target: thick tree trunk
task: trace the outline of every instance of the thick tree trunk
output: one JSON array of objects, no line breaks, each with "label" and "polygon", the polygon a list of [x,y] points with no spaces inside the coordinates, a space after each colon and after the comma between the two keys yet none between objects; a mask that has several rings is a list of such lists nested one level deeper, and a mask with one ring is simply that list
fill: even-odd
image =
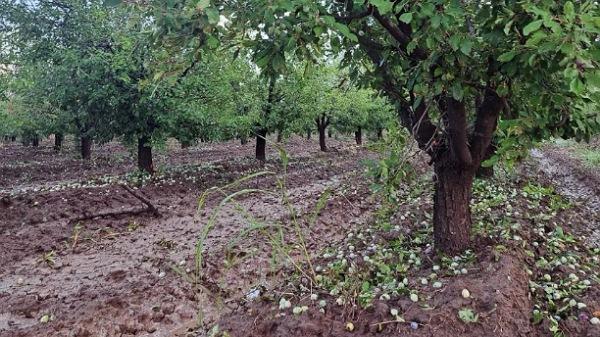
[{"label": "thick tree trunk", "polygon": [[324,125],[319,125],[318,129],[319,131],[319,140],[320,150],[324,152],[327,151],[326,140],[326,126]]},{"label": "thick tree trunk", "polygon": [[149,137],[143,136],[138,139],[138,168],[141,170],[151,174],[154,173],[152,153],[152,148]]},{"label": "thick tree trunk", "polygon": [[457,168],[446,162],[437,162],[434,166],[436,178],[434,197],[434,240],[436,249],[452,255],[458,254],[469,247],[470,241],[471,220],[470,205],[471,194],[474,175],[474,170]]},{"label": "thick tree trunk", "polygon": [[266,160],[266,143],[267,131],[264,129],[262,129],[258,131],[256,139],[256,150],[255,155],[257,160],[264,161]]},{"label": "thick tree trunk", "polygon": [[61,133],[56,133],[54,136],[54,151],[59,152],[61,151],[64,138],[64,135]]},{"label": "thick tree trunk", "polygon": [[357,145],[362,145],[362,128],[359,127],[355,132],[355,140]]},{"label": "thick tree trunk", "polygon": [[80,149],[81,153],[81,158],[84,160],[90,160],[91,158],[91,153],[92,139],[88,136],[82,136],[81,139]]}]

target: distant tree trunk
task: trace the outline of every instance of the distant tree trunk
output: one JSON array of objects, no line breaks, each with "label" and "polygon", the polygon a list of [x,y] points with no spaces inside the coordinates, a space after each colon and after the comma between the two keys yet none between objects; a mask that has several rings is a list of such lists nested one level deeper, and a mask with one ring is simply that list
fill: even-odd
[{"label": "distant tree trunk", "polygon": [[311,140],[312,132],[313,131],[309,129],[308,131],[307,129],[307,135],[306,139],[309,140]]},{"label": "distant tree trunk", "polygon": [[16,136],[11,136],[11,141],[14,142],[16,141]]},{"label": "distant tree trunk", "polygon": [[88,136],[82,136],[81,139],[80,150],[81,154],[81,158],[84,160],[90,160],[91,158],[91,153],[92,139]]},{"label": "distant tree trunk", "polygon": [[257,160],[264,161],[266,160],[266,143],[267,131],[266,129],[262,129],[257,132],[256,143],[256,151],[255,155]]},{"label": "distant tree trunk", "polygon": [[283,137],[282,133],[283,133],[280,129],[277,134],[277,143],[281,143],[283,139]]},{"label": "distant tree trunk", "polygon": [[362,145],[362,129],[363,128],[359,127],[358,128],[355,132],[355,140],[357,145]]},{"label": "distant tree trunk", "polygon": [[138,138],[138,168],[143,171],[152,174],[154,173],[152,153],[152,146],[150,143],[150,138],[146,136]]},{"label": "distant tree trunk", "polygon": [[382,139],[383,135],[383,128],[378,128],[377,131],[377,139],[380,140]]},{"label": "distant tree trunk", "polygon": [[240,141],[241,145],[244,145],[248,143],[248,138],[246,136],[242,136],[241,138],[240,136]]},{"label": "distant tree trunk", "polygon": [[332,137],[332,130],[330,129],[329,128],[327,134],[329,139],[330,138]]},{"label": "distant tree trunk", "polygon": [[39,145],[39,136],[35,135],[34,137],[33,135],[32,142],[32,146],[34,147],[38,147]]},{"label": "distant tree trunk", "polygon": [[324,152],[327,151],[326,140],[326,135],[327,127],[329,124],[329,118],[323,115],[315,119],[315,123],[316,123],[319,134],[319,140],[320,150]]},{"label": "distant tree trunk", "polygon": [[61,151],[64,138],[64,135],[61,133],[56,133],[54,136],[54,151],[59,152]]},{"label": "distant tree trunk", "polygon": [[180,143],[182,149],[186,149],[190,147],[191,147],[192,144],[193,143],[187,140],[181,140]]},{"label": "distant tree trunk", "polygon": [[[266,159],[266,139],[268,132],[266,128],[261,126],[257,133],[256,142],[256,150],[255,155],[257,159],[264,162]],[[273,102],[275,98],[275,86],[276,78],[274,74],[269,78],[268,91],[267,101],[264,110],[264,116],[266,117],[270,115],[272,108]]]}]

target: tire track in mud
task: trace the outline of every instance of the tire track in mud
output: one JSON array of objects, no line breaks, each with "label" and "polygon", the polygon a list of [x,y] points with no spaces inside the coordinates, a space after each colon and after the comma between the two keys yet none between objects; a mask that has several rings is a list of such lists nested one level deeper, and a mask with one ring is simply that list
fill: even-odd
[{"label": "tire track in mud", "polygon": [[[193,255],[195,240],[210,213],[196,215],[193,207],[198,194],[183,187],[163,187],[151,186],[142,189],[166,210],[163,218],[135,217],[130,218],[139,222],[140,227],[127,233],[121,221],[101,219],[91,226],[91,234],[107,225],[112,226],[114,235],[93,235],[87,240],[82,239],[75,250],[69,250],[56,243],[53,247],[57,250],[55,270],[38,263],[39,253],[32,254],[7,262],[0,271],[0,302],[5,303],[0,310],[0,336],[60,336],[69,334],[75,336],[118,335],[122,333],[152,334],[152,336],[170,336],[184,333],[187,327],[196,324],[197,302],[211,300],[206,296],[198,296],[182,278],[170,270],[170,266],[176,265],[183,270],[193,267]],[[354,153],[330,154],[308,164],[301,159],[291,163],[288,175],[290,199],[300,212],[309,211],[325,188],[337,190],[318,222],[307,231],[311,247],[316,248],[344,233],[342,229],[357,224],[367,217],[369,201],[364,198],[366,187],[363,180],[355,172],[359,167],[357,158],[367,155],[363,152],[358,155]],[[269,244],[255,232],[232,248],[235,254],[244,254],[255,259],[241,258],[235,268],[220,268],[225,247],[247,224],[247,220],[237,214],[234,206],[227,206],[206,243],[210,278],[237,300],[253,284],[252,279],[264,280],[269,266]],[[250,195],[237,201],[256,215],[263,217],[269,222],[287,220],[287,215],[274,197]],[[67,241],[73,230],[60,219],[38,225],[42,232],[45,225],[63,232],[62,237]],[[222,309],[208,306],[207,319],[216,318]],[[38,319],[45,314],[52,315],[56,318],[48,324],[41,324]],[[20,228],[20,234],[28,235],[35,231]],[[260,181],[261,186],[273,186],[273,181]],[[348,193],[342,190],[354,185],[358,187]],[[215,198],[208,201],[213,207],[219,198]],[[232,282],[228,284],[222,281],[229,278]]]}]

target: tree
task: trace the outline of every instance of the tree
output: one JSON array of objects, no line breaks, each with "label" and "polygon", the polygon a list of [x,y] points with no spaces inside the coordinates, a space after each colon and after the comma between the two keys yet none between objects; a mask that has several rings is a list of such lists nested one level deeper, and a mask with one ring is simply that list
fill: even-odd
[{"label": "tree", "polygon": [[[366,1],[332,1],[284,0],[275,2],[264,0],[216,1],[195,10],[202,15],[209,15],[217,8],[228,20],[230,30],[239,32],[249,41],[269,40],[274,47],[257,64],[261,67],[270,62],[284,63],[286,57],[311,59],[324,48],[342,59],[351,72],[386,93],[395,106],[398,117],[414,137],[421,149],[430,155],[436,178],[434,198],[434,238],[437,249],[450,254],[459,253],[470,245],[471,219],[469,205],[473,179],[500,121],[500,131],[505,133],[507,124],[523,126],[517,129],[524,145],[554,135],[572,136],[581,140],[600,129],[597,113],[582,108],[598,90],[600,76],[598,65],[600,21],[597,1],[580,2],[544,0],[533,3],[509,0],[500,2],[427,0],[418,2]],[[207,21],[196,21],[199,29],[208,30],[218,23]],[[366,72],[355,70],[367,63],[371,63]]]},{"label": "tree", "polygon": [[116,92],[110,70],[111,43],[110,33],[114,28],[108,18],[108,10],[98,1],[69,0],[60,2],[38,1],[32,3],[0,1],[2,11],[0,31],[7,40],[7,48],[2,50],[0,63],[14,65],[17,86],[12,89],[27,103],[23,105],[31,117],[28,125],[35,120],[42,120],[46,122],[34,127],[36,133],[46,134],[50,132],[60,135],[68,131],[74,131],[81,140],[81,155],[83,159],[90,159],[92,138],[110,139],[111,129],[106,122],[107,112],[112,106],[112,98]]}]

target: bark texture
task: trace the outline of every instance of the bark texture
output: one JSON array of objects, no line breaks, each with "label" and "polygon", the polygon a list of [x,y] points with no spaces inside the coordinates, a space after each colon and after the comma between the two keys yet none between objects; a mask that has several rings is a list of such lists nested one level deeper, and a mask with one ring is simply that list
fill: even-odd
[{"label": "bark texture", "polygon": [[266,129],[262,129],[257,132],[256,141],[256,149],[255,156],[257,160],[264,161],[266,160],[266,143],[267,131]]},{"label": "bark texture", "polygon": [[81,141],[80,147],[81,157],[84,160],[90,160],[91,158],[91,153],[92,139],[88,136],[82,136],[80,141]]},{"label": "bark texture", "polygon": [[54,135],[54,151],[59,152],[61,151],[64,138],[64,136],[62,133],[58,133]]},{"label": "bark texture", "polygon": [[362,129],[359,127],[355,132],[355,140],[357,145],[362,145]]},{"label": "bark texture", "polygon": [[139,169],[148,173],[153,174],[154,172],[152,153],[152,148],[149,137],[143,136],[138,139],[138,167]]}]

